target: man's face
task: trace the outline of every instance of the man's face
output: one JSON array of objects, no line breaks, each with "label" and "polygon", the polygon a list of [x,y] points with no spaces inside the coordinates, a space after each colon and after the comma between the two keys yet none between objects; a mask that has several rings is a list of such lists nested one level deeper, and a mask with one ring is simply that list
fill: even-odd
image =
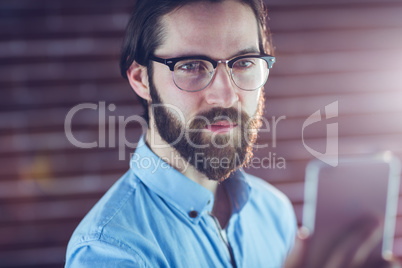
[{"label": "man's face", "polygon": [[[213,81],[204,89],[197,92],[189,92],[183,91],[176,87],[172,78],[172,73],[166,65],[154,63],[152,79],[150,83],[153,109],[150,114],[157,127],[157,132],[164,140],[178,151],[182,157],[210,179],[221,180],[229,176],[231,172],[246,161],[251,155],[251,143],[255,141],[256,131],[259,125],[263,101],[261,89],[253,91],[245,91],[238,88],[233,82],[230,76],[230,72],[224,64],[218,64]],[[155,57],[168,58],[185,56],[204,55],[216,60],[229,59],[239,55],[248,54],[259,54],[258,24],[251,8],[238,2],[225,1],[221,3],[208,3],[204,2],[189,4],[163,17],[164,33],[163,43],[155,52]],[[151,124],[151,131],[156,131]]]}]

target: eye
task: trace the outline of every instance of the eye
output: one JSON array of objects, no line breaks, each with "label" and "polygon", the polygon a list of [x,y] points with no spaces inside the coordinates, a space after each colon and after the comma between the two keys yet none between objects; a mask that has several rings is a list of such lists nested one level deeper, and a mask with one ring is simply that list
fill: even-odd
[{"label": "eye", "polygon": [[240,69],[245,69],[253,67],[255,64],[255,60],[250,58],[244,58],[246,59],[241,59],[235,62],[233,66],[233,68]]},{"label": "eye", "polygon": [[192,62],[190,63],[186,63],[179,66],[179,69],[184,70],[195,70],[199,69],[200,63],[198,62]]},{"label": "eye", "polygon": [[203,60],[187,60],[189,61],[184,61],[178,62],[175,69],[178,70],[185,72],[194,73],[204,72],[208,70],[208,69],[206,65]]}]

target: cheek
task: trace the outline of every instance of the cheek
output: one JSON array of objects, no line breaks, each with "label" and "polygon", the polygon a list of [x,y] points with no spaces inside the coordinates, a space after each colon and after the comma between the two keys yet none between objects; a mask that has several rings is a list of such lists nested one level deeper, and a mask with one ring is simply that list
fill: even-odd
[{"label": "cheek", "polygon": [[174,94],[175,86],[175,85],[172,78],[172,73],[168,70],[166,66],[159,64],[154,64],[153,69],[153,83],[163,102],[166,102],[168,96],[172,94],[172,91]]},{"label": "cheek", "polygon": [[252,91],[243,91],[239,93],[239,98],[242,104],[242,109],[249,115],[254,115],[257,109],[260,97],[262,93],[262,89],[258,89],[260,90]]},{"label": "cheek", "polygon": [[171,72],[162,69],[155,66],[153,78],[155,87],[159,94],[163,103],[165,104],[169,104],[170,108],[176,113],[180,113],[181,122],[183,117],[187,120],[192,116],[197,114],[199,111],[197,110],[202,102],[202,92],[186,92],[181,90],[177,88],[173,81]]},{"label": "cheek", "polygon": [[201,112],[202,99],[202,95],[200,93],[196,92],[193,93],[189,92],[182,91],[178,89],[177,89],[175,93],[170,96],[171,103],[181,112],[186,122],[190,120],[195,116]]}]

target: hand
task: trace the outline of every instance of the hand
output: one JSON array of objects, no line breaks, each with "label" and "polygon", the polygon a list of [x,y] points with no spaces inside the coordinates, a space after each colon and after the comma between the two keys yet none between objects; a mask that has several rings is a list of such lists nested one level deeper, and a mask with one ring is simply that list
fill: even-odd
[{"label": "hand", "polygon": [[293,250],[285,262],[284,268],[401,268],[400,264],[390,256],[386,262],[378,253],[378,247],[381,246],[382,238],[382,229],[374,218],[365,218],[356,222],[344,231],[328,249],[324,249],[318,252],[311,252],[311,246],[314,236],[310,235],[307,229],[303,227],[299,229],[298,236]]}]

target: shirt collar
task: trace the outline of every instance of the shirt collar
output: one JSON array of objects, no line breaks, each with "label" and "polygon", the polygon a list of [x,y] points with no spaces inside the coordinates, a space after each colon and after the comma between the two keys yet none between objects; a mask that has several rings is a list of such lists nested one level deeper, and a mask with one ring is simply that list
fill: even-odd
[{"label": "shirt collar", "polygon": [[233,204],[233,213],[237,213],[240,212],[249,199],[250,194],[251,190],[251,187],[247,180],[246,173],[241,169],[239,169],[231,175],[228,179],[224,181],[224,185],[225,185]]},{"label": "shirt collar", "polygon": [[[130,163],[130,168],[139,179],[150,189],[162,198],[171,204],[184,214],[189,220],[195,223],[199,221],[201,215],[205,213],[211,212],[214,202],[214,196],[211,191],[191,180],[161,159],[149,148],[145,142],[145,136],[142,136],[132,157]],[[231,176],[224,183],[227,188],[234,205],[234,212],[239,212],[249,198],[250,188],[243,171],[237,171]]]}]

